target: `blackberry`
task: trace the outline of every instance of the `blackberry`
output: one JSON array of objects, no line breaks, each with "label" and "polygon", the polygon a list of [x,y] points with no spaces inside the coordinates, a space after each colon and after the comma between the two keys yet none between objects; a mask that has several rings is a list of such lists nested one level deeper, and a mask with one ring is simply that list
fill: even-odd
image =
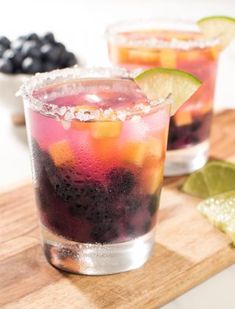
[{"label": "blackberry", "polygon": [[158,208],[159,204],[159,199],[158,194],[155,194],[149,197],[150,199],[148,207],[148,210],[151,216],[154,215]]},{"label": "blackberry", "polygon": [[111,218],[110,213],[108,206],[108,196],[107,192],[105,188],[101,183],[94,181],[87,181],[76,185],[75,198],[70,208],[71,215],[75,216],[84,217],[88,220],[94,222],[98,220]]},{"label": "blackberry", "polygon": [[94,226],[91,232],[91,236],[95,242],[104,243],[109,242],[113,240],[118,237],[118,233],[117,229],[115,229],[113,225],[105,222],[106,221],[101,221],[100,223]]},{"label": "blackberry", "polygon": [[136,196],[131,196],[126,199],[126,203],[125,212],[132,215],[133,213],[134,215],[141,206],[142,204],[141,198]]},{"label": "blackberry", "polygon": [[124,194],[128,194],[131,192],[135,185],[135,178],[132,172],[125,168],[119,167],[120,168],[115,168],[110,171],[107,176],[108,182],[109,182],[108,186],[108,190],[111,195],[115,198],[117,195]]},{"label": "blackberry", "polygon": [[36,200],[38,207],[42,210],[46,210],[52,207],[50,206],[54,204],[55,204],[55,197],[53,194],[53,188],[50,182],[47,174],[44,168],[42,170],[38,179],[38,183],[39,185],[35,190],[35,194]]},{"label": "blackberry", "polygon": [[145,222],[144,223],[142,227],[144,233],[146,233],[150,231],[151,225],[151,221],[149,220]]}]

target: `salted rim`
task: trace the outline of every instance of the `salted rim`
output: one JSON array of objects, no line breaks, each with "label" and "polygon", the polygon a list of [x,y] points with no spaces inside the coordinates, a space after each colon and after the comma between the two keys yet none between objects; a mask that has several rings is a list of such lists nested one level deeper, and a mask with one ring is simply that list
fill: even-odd
[{"label": "salted rim", "polygon": [[165,98],[160,98],[156,100],[148,100],[148,104],[145,102],[137,104],[130,108],[121,109],[103,108],[98,108],[93,110],[87,109],[82,106],[82,108],[78,110],[75,106],[58,106],[55,104],[47,103],[35,98],[33,94],[35,90],[61,82],[83,80],[103,80],[111,78],[125,79],[129,79],[131,80],[140,73],[139,69],[132,71],[131,72],[123,68],[80,68],[76,66],[72,68],[61,69],[45,73],[38,73],[23,83],[16,95],[18,96],[22,96],[25,104],[33,110],[43,115],[54,118],[60,121],[70,122],[73,120],[77,120],[86,122],[91,121],[124,121],[127,119],[134,119],[144,114],[148,114],[154,112],[162,106],[173,104],[171,93]]},{"label": "salted rim", "polygon": [[[123,21],[112,24],[107,27],[105,34],[108,41],[120,45],[124,45],[128,47],[143,47],[160,49],[163,48],[184,50],[197,49],[202,49],[215,46],[220,44],[219,37],[201,39],[183,40],[172,38],[171,40],[167,41],[155,38],[137,39],[130,39],[120,33],[120,32],[125,31],[133,31],[145,29],[149,29],[150,27],[165,30],[172,30],[176,31],[189,30],[199,33],[201,32],[199,28],[195,22],[184,20],[152,19],[136,19],[138,20]],[[178,25],[179,29],[175,29]]]}]

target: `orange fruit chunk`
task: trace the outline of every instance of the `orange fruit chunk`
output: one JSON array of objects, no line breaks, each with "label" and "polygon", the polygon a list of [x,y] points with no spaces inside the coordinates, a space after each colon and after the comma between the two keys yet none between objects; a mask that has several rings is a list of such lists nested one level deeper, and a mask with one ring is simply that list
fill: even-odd
[{"label": "orange fruit chunk", "polygon": [[123,161],[129,163],[134,164],[138,166],[142,166],[143,163],[145,158],[146,148],[146,143],[144,142],[128,142],[123,146],[121,157]]},{"label": "orange fruit chunk", "polygon": [[190,111],[182,110],[180,111],[174,115],[174,120],[177,126],[181,126],[191,124],[193,119],[192,120],[192,115]]},{"label": "orange fruit chunk", "polygon": [[144,168],[142,172],[142,176],[141,178],[142,180],[142,184],[144,189],[147,194],[154,194],[161,184],[163,180],[163,163],[162,161],[158,161],[158,165],[151,168]]},{"label": "orange fruit chunk", "polygon": [[74,164],[75,158],[71,148],[70,145],[67,140],[63,140],[49,146],[49,153],[54,162],[56,166],[60,166],[65,164],[72,165]]},{"label": "orange fruit chunk", "polygon": [[109,122],[92,122],[91,125],[91,133],[92,137],[97,138],[115,138],[119,136],[121,132],[122,127],[122,123],[119,121],[113,121]]}]

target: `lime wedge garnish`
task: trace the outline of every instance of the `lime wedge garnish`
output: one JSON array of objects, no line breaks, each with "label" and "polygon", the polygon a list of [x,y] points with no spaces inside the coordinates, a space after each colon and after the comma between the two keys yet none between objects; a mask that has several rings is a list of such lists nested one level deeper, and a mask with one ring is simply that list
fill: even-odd
[{"label": "lime wedge garnish", "polygon": [[200,213],[207,217],[211,223],[224,232],[230,236],[235,246],[235,191],[229,191],[231,192],[224,193],[207,199],[202,202],[198,205],[198,209]]},{"label": "lime wedge garnish", "polygon": [[235,37],[235,19],[231,17],[223,16],[210,16],[212,17],[207,17],[200,20],[197,23],[200,28],[206,37],[211,38],[217,38],[220,40],[220,44],[224,47],[228,45]]},{"label": "lime wedge garnish", "polygon": [[207,163],[203,168],[195,172],[188,177],[185,181],[182,187],[182,191],[191,195],[196,196],[201,198],[205,198],[209,197],[226,192],[230,191],[235,190],[235,164],[224,161],[212,161]]},{"label": "lime wedge garnish", "polygon": [[149,100],[155,100],[163,98],[167,98],[170,94],[172,96],[173,102],[171,106],[171,115],[173,115],[183,103],[189,99],[196,90],[200,87],[201,83],[197,78],[190,74],[183,71],[173,69],[161,68],[155,68],[144,71],[135,77],[135,81],[145,94]]}]

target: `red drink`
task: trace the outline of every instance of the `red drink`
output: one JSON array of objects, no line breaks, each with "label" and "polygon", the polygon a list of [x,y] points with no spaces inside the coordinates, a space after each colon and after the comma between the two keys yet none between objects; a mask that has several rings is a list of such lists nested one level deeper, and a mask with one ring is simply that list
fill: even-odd
[{"label": "red drink", "polygon": [[[27,123],[33,161],[33,177],[44,238],[45,251],[50,262],[58,267],[71,271],[96,274],[121,271],[141,265],[147,258],[154,241],[153,232],[155,226],[163,175],[163,169],[169,120],[169,104],[163,104],[150,107],[150,103],[137,86],[126,74],[121,76],[119,71],[102,70],[93,75],[93,71],[67,70],[65,75],[58,73],[49,74],[49,81],[39,77],[37,87],[31,82],[32,88],[24,98],[27,105]],[[144,251],[144,257],[139,259],[134,265],[117,265],[111,270],[108,260],[99,270],[97,265],[89,271],[87,264],[73,257],[77,247],[95,246],[93,255],[97,255],[97,247],[106,246],[112,251],[112,245],[127,246],[130,242],[130,251],[136,239],[140,239],[140,246]],[[119,252],[116,257],[108,257],[122,260]],[[70,267],[71,259],[75,269]],[[85,265],[83,270],[79,264]]]},{"label": "red drink", "polygon": [[201,32],[194,25],[176,23],[175,26],[166,23],[160,26],[160,23],[155,22],[143,23],[129,23],[126,25],[119,25],[111,27],[108,35],[109,45],[109,52],[111,60],[115,65],[122,66],[130,69],[139,68],[162,67],[180,69],[190,73],[197,77],[203,82],[200,88],[177,112],[171,119],[170,124],[166,169],[166,174],[177,174],[183,172],[189,172],[202,166],[207,160],[208,143],[214,95],[217,61],[220,47],[216,39],[210,40],[206,40]]}]

